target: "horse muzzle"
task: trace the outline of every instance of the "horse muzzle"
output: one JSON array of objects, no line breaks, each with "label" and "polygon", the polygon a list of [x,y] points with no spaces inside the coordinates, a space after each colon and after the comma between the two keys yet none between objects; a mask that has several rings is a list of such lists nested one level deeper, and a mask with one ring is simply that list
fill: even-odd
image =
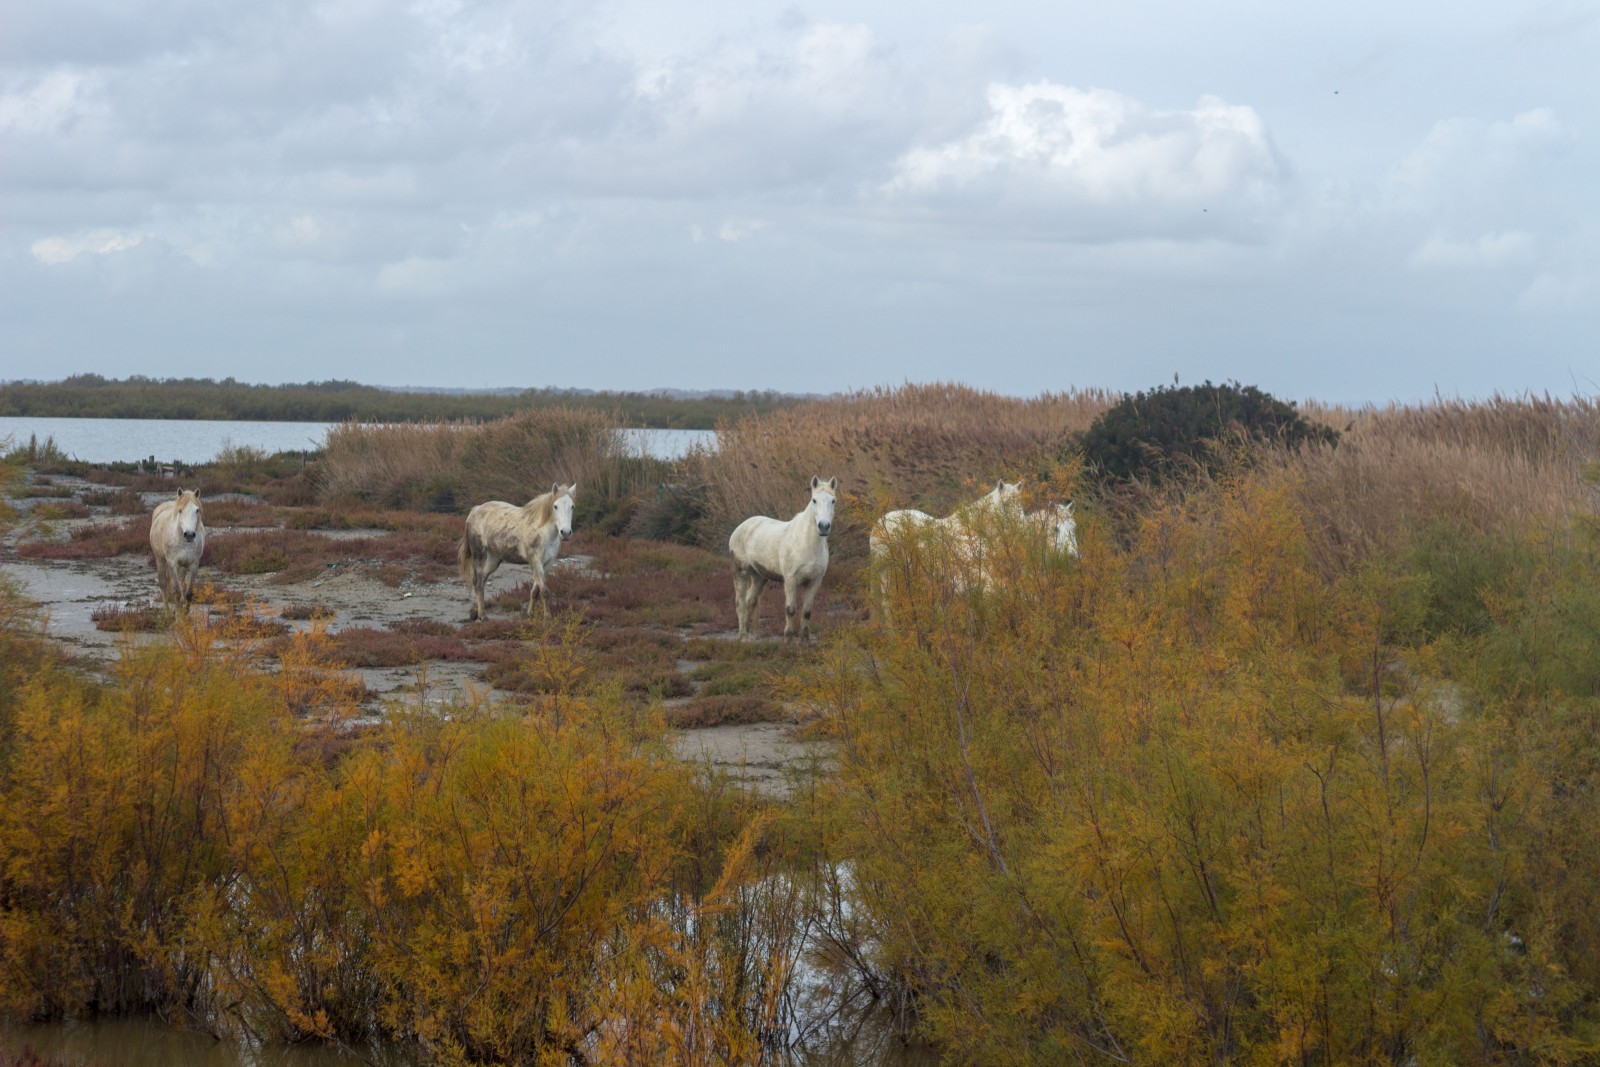
[{"label": "horse muzzle", "polygon": [[183,534],[183,539],[187,542],[193,542],[196,537],[196,531],[185,531]]},{"label": "horse muzzle", "polygon": [[569,539],[572,534],[572,530],[565,530],[560,532],[560,536],[563,541]]},{"label": "horse muzzle", "polygon": [[818,523],[817,528],[819,535],[826,538],[831,532],[831,523]]}]

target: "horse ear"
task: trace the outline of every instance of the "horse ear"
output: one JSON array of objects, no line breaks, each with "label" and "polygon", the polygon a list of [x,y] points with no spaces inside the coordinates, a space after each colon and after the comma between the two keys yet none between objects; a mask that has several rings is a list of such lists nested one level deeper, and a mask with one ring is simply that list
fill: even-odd
[{"label": "horse ear", "polygon": [[829,483],[828,482],[830,491],[836,491],[837,487],[837,477],[835,476],[830,478]]},{"label": "horse ear", "polygon": [[821,481],[819,476],[814,475],[811,481],[811,488],[814,490],[820,487]]},{"label": "horse ear", "polygon": [[1069,499],[1064,506],[1067,512],[1070,514],[1072,513],[1075,501],[1073,499]]},{"label": "horse ear", "polygon": [[552,482],[552,486],[551,493],[554,494],[559,495],[561,487],[559,482]]},{"label": "horse ear", "polygon": [[578,487],[576,482],[569,484],[566,491],[568,495],[575,496]]}]

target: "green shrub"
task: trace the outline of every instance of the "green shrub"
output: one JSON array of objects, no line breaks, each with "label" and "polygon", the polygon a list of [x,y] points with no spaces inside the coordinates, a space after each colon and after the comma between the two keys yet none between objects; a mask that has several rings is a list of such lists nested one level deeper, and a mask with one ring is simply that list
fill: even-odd
[{"label": "green shrub", "polygon": [[1086,463],[1111,481],[1125,482],[1137,479],[1159,482],[1188,467],[1216,470],[1223,458],[1222,444],[1235,438],[1295,446],[1305,442],[1336,442],[1337,431],[1307,422],[1293,407],[1254,387],[1230,383],[1215,385],[1208,381],[1200,386],[1164,387],[1126,397],[1099,415],[1084,435],[1082,445]]}]

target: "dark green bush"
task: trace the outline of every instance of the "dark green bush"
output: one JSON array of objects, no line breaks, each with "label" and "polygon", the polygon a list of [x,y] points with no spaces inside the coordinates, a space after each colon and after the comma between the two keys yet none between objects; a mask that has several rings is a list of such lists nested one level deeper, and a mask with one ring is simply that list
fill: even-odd
[{"label": "dark green bush", "polygon": [[1137,479],[1159,482],[1188,467],[1215,470],[1225,457],[1224,442],[1239,439],[1295,446],[1307,441],[1337,441],[1337,431],[1309,423],[1290,405],[1254,387],[1230,383],[1215,385],[1208,381],[1200,386],[1162,387],[1128,396],[1099,415],[1083,437],[1082,446],[1087,464],[1109,481],[1125,482]]}]

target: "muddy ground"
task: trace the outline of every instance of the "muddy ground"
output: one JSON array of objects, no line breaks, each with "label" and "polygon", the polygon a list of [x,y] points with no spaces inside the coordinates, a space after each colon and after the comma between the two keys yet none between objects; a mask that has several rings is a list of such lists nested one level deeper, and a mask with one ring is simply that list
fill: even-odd
[{"label": "muddy ground", "polygon": [[[64,500],[96,500],[115,488],[59,476],[45,480],[54,496],[10,500],[21,518],[0,540],[0,572],[16,582],[26,596],[46,607],[48,632],[90,670],[115,660],[126,642],[143,644],[169,641],[163,632],[130,632],[99,628],[93,616],[111,609],[134,609],[159,603],[154,566],[148,551],[100,558],[68,559],[29,558],[18,551],[22,545],[69,541],[83,528],[120,521],[103,505],[88,507],[88,517],[53,517]],[[237,574],[204,567],[199,580],[254,604],[260,614],[301,630],[313,623],[289,618],[316,607],[320,623],[336,634],[347,628],[388,629],[411,620],[455,625],[465,622],[469,596],[461,580],[437,565],[421,566],[396,581],[393,564],[381,571],[355,558],[327,563],[315,574],[288,581],[283,573]],[[674,729],[674,747],[679,754],[774,795],[787,792],[794,772],[829,758],[828,743],[804,738],[798,712],[786,721],[737,723]],[[351,669],[366,684],[368,711],[377,717],[396,703],[447,703],[471,692],[490,700],[515,698],[492,687],[482,663],[438,660],[404,666]],[[608,581],[580,536],[573,537],[574,551],[559,558],[549,578],[559,608],[563,581],[578,575],[592,583]],[[486,603],[519,587],[529,579],[526,566],[503,565],[487,584]],[[311,530],[313,535],[367,545],[395,535],[385,529]],[[761,605],[766,634],[782,628],[782,592],[770,587]],[[229,538],[258,532],[265,527],[219,525],[207,519],[208,551]],[[680,639],[737,640],[736,631],[699,625],[678,627]],[[507,599],[490,609],[490,619],[516,619]],[[676,667],[686,678],[706,661],[683,657]],[[831,611],[835,623],[848,616],[848,608],[835,599]],[[167,498],[167,493],[145,493],[147,508]],[[222,609],[198,605],[190,610],[201,617]],[[679,696],[662,702],[670,708],[694,698]],[[686,688],[697,693],[705,682],[689,679]],[[729,611],[732,603],[731,577],[726,580]],[[819,622],[828,625],[827,600]],[[583,610],[568,599],[566,608]]]}]

